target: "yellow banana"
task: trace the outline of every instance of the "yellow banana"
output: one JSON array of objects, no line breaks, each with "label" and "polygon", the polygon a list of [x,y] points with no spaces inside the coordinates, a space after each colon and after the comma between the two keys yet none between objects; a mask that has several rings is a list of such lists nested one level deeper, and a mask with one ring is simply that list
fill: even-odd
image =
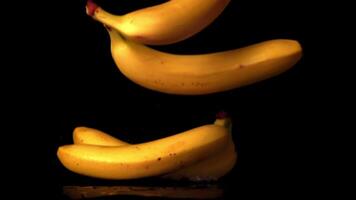
[{"label": "yellow banana", "polygon": [[119,147],[77,144],[58,147],[57,155],[62,164],[68,169],[77,173],[88,176],[106,179],[130,179],[146,177],[166,174],[191,165],[207,158],[224,149],[230,140],[230,134],[229,129],[220,125],[211,124],[202,126],[171,136],[162,139],[140,144],[120,146]]},{"label": "yellow banana", "polygon": [[[235,164],[237,157],[232,139],[230,139],[229,143],[225,149],[212,155],[205,159],[197,163],[178,170],[170,173],[164,176],[164,178],[177,179],[189,179],[194,181],[205,180],[216,180],[223,176],[231,170]],[[76,127],[73,133],[74,144],[87,144],[109,146],[117,146],[130,145],[130,144],[109,135],[101,131],[92,128],[84,127]],[[231,124],[229,118],[224,118],[222,119],[217,119],[214,124],[220,125],[229,128]]]},{"label": "yellow banana", "polygon": [[184,179],[188,179],[192,181],[196,181],[217,180],[221,177],[225,175],[232,170],[236,162],[237,156],[234,145],[233,141],[229,139],[229,142],[224,150],[220,151],[197,163],[192,165],[173,172],[165,175],[164,174],[163,178],[175,179],[176,180]]},{"label": "yellow banana", "polygon": [[125,39],[119,32],[107,27],[111,40],[111,50],[112,56],[118,68],[127,78],[140,85],[147,88],[165,93],[175,94],[194,95],[214,93],[228,90],[254,83],[263,80],[281,73],[293,66],[301,57],[301,46],[297,41],[284,39],[272,40],[263,42],[239,49],[200,55],[176,55],[158,51],[141,44]]},{"label": "yellow banana", "polygon": [[188,179],[193,181],[212,180],[216,180],[225,175],[233,168],[236,162],[237,156],[234,144],[231,135],[231,119],[227,118],[226,113],[219,113],[214,123],[215,125],[219,125],[225,127],[230,130],[230,138],[228,143],[225,149],[221,151],[216,152],[215,155],[211,155],[210,157],[190,166],[165,175],[164,178],[177,179],[175,180],[184,179]]},{"label": "yellow banana", "polygon": [[119,146],[130,145],[130,144],[111,136],[108,134],[99,130],[91,128],[85,127],[78,127],[74,129],[73,134],[73,140],[74,144],[87,144],[92,145],[111,146]]},{"label": "yellow banana", "polygon": [[89,0],[86,7],[88,15],[92,16],[95,20],[112,27],[119,31],[127,37],[137,42],[146,44],[157,45],[169,44],[184,40],[200,31],[216,19],[228,4],[231,0],[173,0],[157,5],[135,11],[122,16],[110,14],[96,4]]}]

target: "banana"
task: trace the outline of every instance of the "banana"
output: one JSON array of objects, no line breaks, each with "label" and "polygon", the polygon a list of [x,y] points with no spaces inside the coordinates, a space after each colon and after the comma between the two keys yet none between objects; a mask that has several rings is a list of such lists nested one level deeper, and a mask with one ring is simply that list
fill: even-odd
[{"label": "banana", "polygon": [[76,173],[92,177],[107,179],[133,179],[166,174],[194,164],[209,157],[217,152],[222,151],[231,139],[229,129],[220,125],[208,124],[171,136],[153,141],[140,144],[119,146],[120,147],[78,144],[65,145],[58,148],[57,155],[62,164],[68,169]]},{"label": "banana", "polygon": [[210,24],[219,16],[231,0],[173,0],[157,5],[135,11],[122,16],[110,14],[90,0],[89,0],[86,7],[87,14],[91,16],[96,20],[102,23],[112,27],[119,31],[128,38],[137,42],[152,45],[162,45],[175,43],[186,39],[199,32]]},{"label": "banana", "polygon": [[74,144],[86,144],[93,145],[110,146],[114,146],[118,147],[119,146],[130,145],[130,144],[111,136],[108,134],[99,130],[91,128],[85,127],[78,127],[74,129],[73,134],[73,140]]},{"label": "banana", "polygon": [[177,180],[184,179],[188,179],[192,181],[197,181],[216,180],[225,175],[230,171],[231,171],[235,164],[237,159],[237,155],[236,153],[234,144],[231,135],[231,121],[223,111],[217,115],[217,118],[213,124],[218,125],[225,127],[229,130],[230,134],[230,138],[226,148],[224,150],[216,152],[215,154],[210,156],[210,157],[190,166],[176,171],[163,176],[165,178],[173,179]]},{"label": "banana", "polygon": [[229,142],[224,150],[218,152],[210,156],[210,157],[190,166],[181,169],[165,175],[164,174],[163,178],[173,179],[176,180],[187,179],[193,181],[206,181],[217,180],[232,170],[236,162],[237,158],[237,154],[236,154],[234,145],[232,140],[229,140]]},{"label": "banana", "polygon": [[[132,145],[129,143],[125,142],[106,133],[102,131],[92,128],[82,126],[80,127],[76,127],[73,132],[73,140],[74,144],[88,144],[92,145],[109,146],[117,146]],[[219,125],[227,128],[231,131],[231,121],[227,114],[225,112],[221,112],[217,114],[217,118],[214,123],[215,125]]]},{"label": "banana", "polygon": [[[179,180],[180,179],[188,179],[193,181],[208,180],[216,180],[223,176],[231,170],[235,164],[237,157],[232,139],[230,139],[227,147],[220,152],[218,152],[201,161],[194,164],[170,173],[162,177],[167,178]],[[109,146],[117,146],[130,145],[130,144],[109,135],[101,131],[92,128],[84,127],[78,127],[74,129],[73,136],[74,144],[87,144]],[[213,124],[224,126],[228,128],[231,126],[230,119],[226,118],[222,118],[216,120]]]},{"label": "banana", "polygon": [[146,88],[157,91],[170,94],[193,95],[207,94],[225,91],[257,82],[279,74],[285,71],[294,65],[301,57],[301,45],[296,41],[292,40],[280,39],[263,42],[238,49],[214,53],[199,55],[176,55],[158,51],[141,44],[126,39],[118,32],[106,26],[111,39],[111,50],[112,56],[119,70],[128,78],[134,82]]}]

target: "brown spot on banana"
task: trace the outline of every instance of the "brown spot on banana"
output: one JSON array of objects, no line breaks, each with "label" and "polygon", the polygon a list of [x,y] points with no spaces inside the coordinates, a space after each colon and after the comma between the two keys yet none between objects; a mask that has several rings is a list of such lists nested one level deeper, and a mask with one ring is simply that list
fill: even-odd
[{"label": "brown spot on banana", "polygon": [[191,85],[195,87],[204,88],[208,86],[208,83],[198,82],[192,82]]},{"label": "brown spot on banana", "polygon": [[154,80],[153,83],[157,85],[163,86],[166,84],[164,82],[158,79],[159,80]]},{"label": "brown spot on banana", "polygon": [[176,156],[176,153],[169,153],[169,156]]}]

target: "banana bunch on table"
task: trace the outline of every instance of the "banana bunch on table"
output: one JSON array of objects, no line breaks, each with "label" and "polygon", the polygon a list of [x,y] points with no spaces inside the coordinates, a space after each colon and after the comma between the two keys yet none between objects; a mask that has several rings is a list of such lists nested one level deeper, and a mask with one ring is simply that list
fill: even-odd
[{"label": "banana bunch on table", "polygon": [[[86,5],[86,13],[97,21],[103,24],[110,36],[112,57],[121,73],[132,81],[145,88],[164,93],[184,95],[200,95],[221,92],[248,85],[277,75],[289,69],[298,62],[302,55],[302,47],[297,41],[288,39],[278,39],[266,41],[240,48],[220,52],[198,55],[177,55],[156,50],[146,45],[169,45],[187,39],[205,28],[215,20],[229,4],[230,0],[170,0],[161,4],[141,9],[122,15],[115,15],[106,11],[91,0]],[[228,173],[234,166],[237,156],[231,134],[231,119],[225,114],[219,114],[215,122],[164,138],[140,144],[130,144],[95,129],[86,127],[79,127],[75,129],[73,134],[74,144],[59,147],[57,155],[64,166],[73,172],[92,177],[107,179],[131,179],[155,176],[174,179],[180,179],[184,178],[195,181],[204,180],[216,180]]]},{"label": "banana bunch on table", "polygon": [[171,136],[156,140],[139,144],[130,144],[101,131],[92,128],[84,127],[78,127],[73,130],[73,138],[74,144],[61,146],[57,151],[57,155],[59,159],[66,168],[76,173],[92,177],[107,179],[131,179],[155,176],[177,180],[182,179],[188,179],[193,181],[208,180],[216,180],[230,171],[233,167],[236,161],[237,156],[231,134],[231,120],[224,114],[219,114],[214,123],[201,126]]}]

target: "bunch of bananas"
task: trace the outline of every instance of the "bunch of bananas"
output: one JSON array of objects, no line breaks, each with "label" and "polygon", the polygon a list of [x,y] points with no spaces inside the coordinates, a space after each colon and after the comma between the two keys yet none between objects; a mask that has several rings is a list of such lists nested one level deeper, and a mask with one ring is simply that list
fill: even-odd
[{"label": "bunch of bananas", "polygon": [[[90,0],[88,0],[86,8],[87,14],[104,25],[110,35],[112,56],[119,70],[130,80],[148,89],[171,94],[196,95],[207,94],[225,91],[257,82],[279,74],[290,68],[301,58],[302,52],[300,44],[294,40],[280,39],[267,41],[242,48],[220,52],[201,55],[175,55],[155,50],[145,45],[166,45],[181,41],[199,32],[215,20],[231,0],[170,0],[165,3],[145,8],[120,16],[109,13]],[[92,177],[108,179],[130,179],[154,176],[176,179],[186,178],[192,180],[215,180],[223,176],[233,168],[237,157],[231,135],[231,120],[225,115],[220,115],[213,124],[205,125],[165,138],[140,144],[130,144],[95,129],[84,127],[79,127],[75,129],[73,134],[74,144],[62,146],[58,149],[57,155],[64,166],[73,172]]]},{"label": "bunch of bananas", "polygon": [[64,166],[70,170],[76,173],[92,177],[107,179],[130,179],[154,176],[161,176],[165,178],[176,179],[188,179],[193,181],[206,180],[215,180],[226,174],[233,168],[237,157],[231,135],[231,123],[228,117],[221,115],[213,124],[208,124],[168,137],[140,144],[130,144],[109,135],[101,131],[92,128],[84,127],[78,127],[74,129],[73,136],[74,145],[60,146],[56,154]]}]

